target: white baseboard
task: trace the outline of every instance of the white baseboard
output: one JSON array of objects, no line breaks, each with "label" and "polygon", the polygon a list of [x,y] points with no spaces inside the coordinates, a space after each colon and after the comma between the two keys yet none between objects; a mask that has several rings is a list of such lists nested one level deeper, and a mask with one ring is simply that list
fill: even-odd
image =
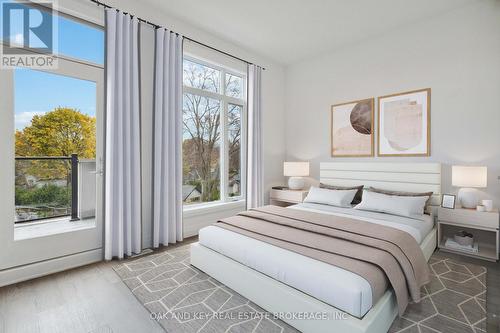
[{"label": "white baseboard", "polygon": [[0,287],[28,280],[58,272],[96,262],[103,261],[103,252],[101,248],[92,250],[70,255],[39,262],[12,268],[0,271]]}]

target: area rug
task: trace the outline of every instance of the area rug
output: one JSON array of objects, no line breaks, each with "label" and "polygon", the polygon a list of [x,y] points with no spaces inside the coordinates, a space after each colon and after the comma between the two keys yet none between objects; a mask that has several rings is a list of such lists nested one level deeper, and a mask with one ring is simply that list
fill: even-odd
[{"label": "area rug", "polygon": [[388,332],[395,333],[429,333],[433,332],[452,333],[473,333],[486,332],[486,297],[487,293],[486,280],[487,269],[485,267],[462,262],[448,258],[444,252],[435,252],[429,262],[432,271],[431,282],[422,289],[422,301],[417,304],[410,304],[403,316],[396,319]]},{"label": "area rug", "polygon": [[[156,320],[168,333],[177,332],[249,332],[298,332],[295,329],[211,277],[190,265],[189,244],[171,248],[136,259],[126,260],[113,268],[136,297],[150,312],[152,320]],[[414,333],[439,332],[443,333],[456,332],[486,332],[486,268],[453,260],[440,253],[435,253],[430,260],[433,281],[422,290],[423,298],[419,304],[410,304],[404,315],[396,319],[389,332]]]}]

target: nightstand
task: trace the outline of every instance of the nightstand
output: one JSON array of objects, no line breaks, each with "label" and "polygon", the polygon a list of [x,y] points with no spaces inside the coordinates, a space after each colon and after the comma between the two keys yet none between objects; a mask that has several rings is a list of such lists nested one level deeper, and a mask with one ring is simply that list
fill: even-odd
[{"label": "nightstand", "polygon": [[302,203],[308,192],[307,190],[296,190],[282,189],[284,190],[271,189],[270,196],[270,204],[278,206],[287,206],[299,203]]},{"label": "nightstand", "polygon": [[[440,207],[438,210],[438,247],[441,250],[492,261],[497,261],[499,258],[499,232],[500,216],[498,210],[490,212],[479,212],[475,210],[458,208],[456,209],[449,209]],[[474,253],[445,247],[445,243],[448,237],[452,237],[461,230],[471,233],[474,237],[474,242],[478,241],[478,252]]]}]

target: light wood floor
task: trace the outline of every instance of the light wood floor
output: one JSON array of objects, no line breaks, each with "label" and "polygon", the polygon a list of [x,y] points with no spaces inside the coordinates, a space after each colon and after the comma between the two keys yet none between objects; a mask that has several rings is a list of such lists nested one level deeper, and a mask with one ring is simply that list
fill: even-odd
[{"label": "light wood floor", "polygon": [[[164,332],[162,328],[153,320],[149,319],[149,313],[135,298],[131,292],[114,272],[112,266],[118,262],[114,261],[110,263],[102,262],[32,280],[14,285],[0,288],[0,333],[14,333],[35,332],[66,333],[81,332],[90,333],[131,332],[135,333]],[[487,298],[488,322],[488,332],[500,332],[500,264],[476,260],[457,255],[457,259],[488,267],[488,294]],[[197,241],[195,237],[177,245]]]},{"label": "light wood floor", "polygon": [[81,332],[88,333],[129,332],[133,333],[164,332],[162,328],[153,320],[149,319],[149,313],[137,300],[111,268],[117,262],[106,263],[102,262],[55,274],[10,286],[0,288],[0,332],[11,333],[38,332],[54,333],[58,332],[65,333]]},{"label": "light wood floor", "polygon": [[[0,333],[23,333],[27,332],[68,333],[129,333],[149,333],[164,332],[163,328],[155,321],[150,319],[149,313],[135,297],[114,271],[112,267],[119,261],[97,263],[0,288]],[[197,241],[197,237],[191,237],[182,242],[175,245],[170,245],[172,248]]]}]

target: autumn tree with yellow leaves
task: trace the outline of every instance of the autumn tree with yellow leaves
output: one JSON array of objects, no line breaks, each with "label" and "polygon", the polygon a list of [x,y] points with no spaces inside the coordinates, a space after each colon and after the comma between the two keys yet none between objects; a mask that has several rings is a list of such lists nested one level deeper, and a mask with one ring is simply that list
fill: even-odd
[{"label": "autumn tree with yellow leaves", "polygon": [[80,158],[95,158],[96,146],[95,131],[96,133],[96,118],[83,114],[76,109],[60,107],[43,115],[37,115],[32,118],[31,125],[26,127],[22,131],[17,130],[15,134],[15,148],[16,156],[43,156],[66,157],[76,153]]},{"label": "autumn tree with yellow leaves", "polygon": [[[79,159],[85,158],[94,159],[96,150],[96,141],[95,137],[96,127],[96,118],[83,114],[76,109],[59,107],[43,115],[38,115],[33,117],[30,125],[21,130],[17,130],[15,134],[15,152],[18,157],[40,157],[44,156],[55,157],[68,157],[72,154],[77,154]],[[26,186],[26,175],[30,175],[42,180],[65,179],[69,181],[71,168],[70,161],[66,160],[33,160],[16,160],[16,186]]]}]

